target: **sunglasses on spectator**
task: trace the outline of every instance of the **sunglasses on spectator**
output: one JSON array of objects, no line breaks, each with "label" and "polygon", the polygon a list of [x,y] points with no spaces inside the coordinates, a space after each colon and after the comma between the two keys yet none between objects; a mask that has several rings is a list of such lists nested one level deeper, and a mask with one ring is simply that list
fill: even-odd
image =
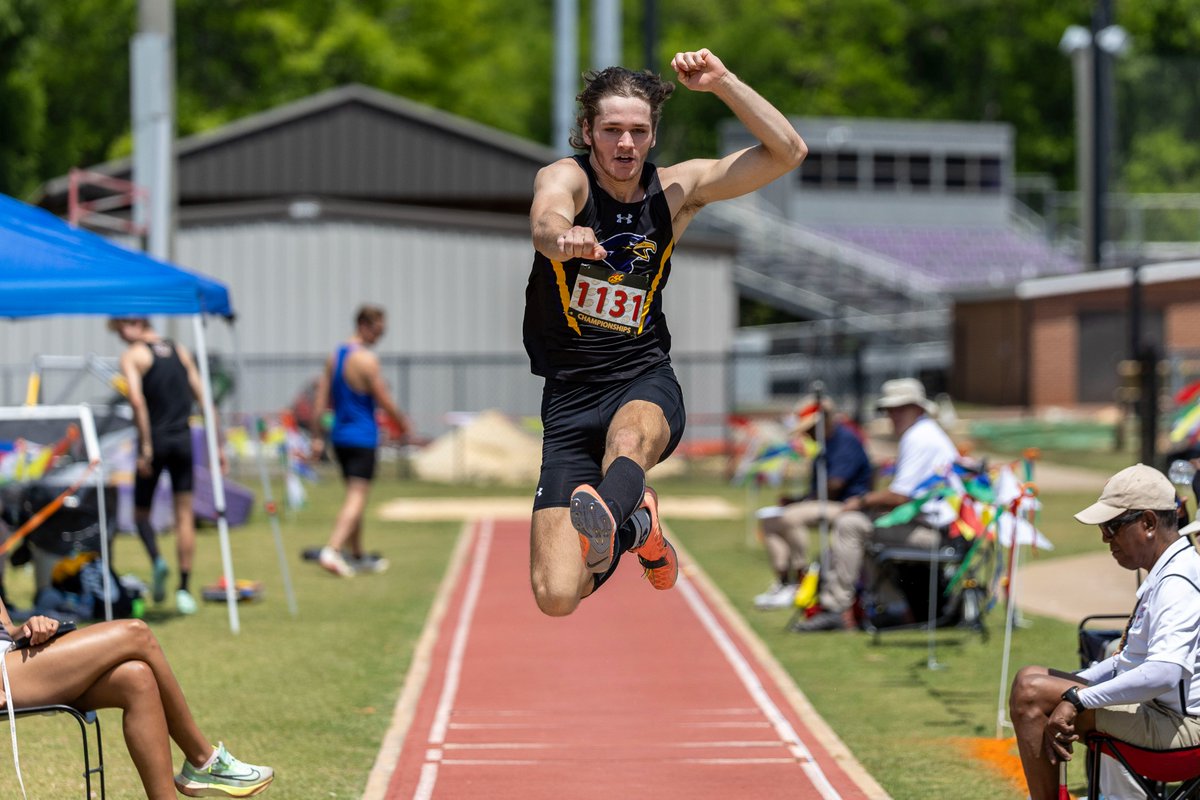
[{"label": "sunglasses on spectator", "polygon": [[1099,525],[1104,539],[1113,539],[1127,525],[1140,518],[1145,510],[1134,510],[1121,515],[1113,519]]}]

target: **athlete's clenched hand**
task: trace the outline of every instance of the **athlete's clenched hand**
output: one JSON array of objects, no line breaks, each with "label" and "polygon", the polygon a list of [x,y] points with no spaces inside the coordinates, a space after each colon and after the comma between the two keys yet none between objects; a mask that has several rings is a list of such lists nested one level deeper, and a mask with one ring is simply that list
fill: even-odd
[{"label": "athlete's clenched hand", "polygon": [[607,251],[598,243],[593,228],[582,226],[573,226],[558,237],[556,243],[559,250],[568,258],[583,258],[589,260],[603,260],[607,255]]},{"label": "athlete's clenched hand", "polygon": [[717,56],[707,49],[696,51],[682,52],[676,53],[670,64],[680,82],[689,89],[695,91],[712,91],[729,71]]}]

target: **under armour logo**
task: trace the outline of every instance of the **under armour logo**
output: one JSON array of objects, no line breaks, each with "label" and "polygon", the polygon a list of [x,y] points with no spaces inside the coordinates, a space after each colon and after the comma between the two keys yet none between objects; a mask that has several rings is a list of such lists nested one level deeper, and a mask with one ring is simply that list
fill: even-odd
[{"label": "under armour logo", "polygon": [[616,220],[618,224],[628,224],[632,223],[633,217],[632,213],[626,214],[622,214],[618,213],[616,216]]}]

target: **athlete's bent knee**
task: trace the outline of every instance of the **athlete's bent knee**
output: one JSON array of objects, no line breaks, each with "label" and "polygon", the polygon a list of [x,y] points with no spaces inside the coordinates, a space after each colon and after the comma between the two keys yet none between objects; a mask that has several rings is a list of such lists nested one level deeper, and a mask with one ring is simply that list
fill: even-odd
[{"label": "athlete's bent knee", "polygon": [[577,594],[554,590],[545,583],[534,580],[533,591],[538,608],[545,614],[549,616],[560,617],[569,615],[576,609],[579,603],[579,598]]}]

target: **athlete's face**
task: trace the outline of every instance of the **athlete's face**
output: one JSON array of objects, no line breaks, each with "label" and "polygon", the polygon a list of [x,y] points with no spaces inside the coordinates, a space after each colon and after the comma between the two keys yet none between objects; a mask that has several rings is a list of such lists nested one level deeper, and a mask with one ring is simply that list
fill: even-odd
[{"label": "athlete's face", "polygon": [[597,114],[590,124],[585,124],[582,132],[584,140],[591,147],[593,167],[616,181],[627,181],[640,178],[642,168],[655,142],[650,105],[642,99],[620,96],[609,96],[599,101]]},{"label": "athlete's face", "polygon": [[366,345],[372,345],[382,338],[386,330],[386,324],[382,319],[374,322],[365,323],[359,326],[359,337]]}]

